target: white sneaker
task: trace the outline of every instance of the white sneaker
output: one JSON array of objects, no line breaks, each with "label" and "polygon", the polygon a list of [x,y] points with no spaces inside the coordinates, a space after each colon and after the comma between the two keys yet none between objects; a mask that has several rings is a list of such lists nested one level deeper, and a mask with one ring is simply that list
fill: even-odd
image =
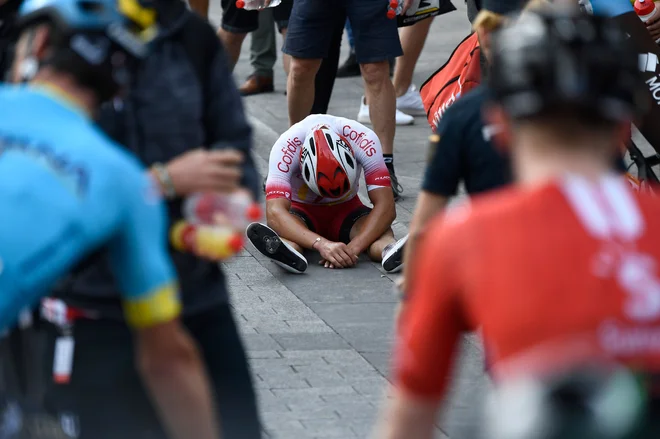
[{"label": "white sneaker", "polygon": [[412,116],[426,116],[427,113],[424,107],[421,96],[415,85],[411,85],[404,95],[396,98],[396,105],[397,109],[406,114]]},{"label": "white sneaker", "polygon": [[[365,102],[366,100],[364,96],[361,99],[361,104],[359,112],[357,118],[358,122],[365,124],[371,124],[370,116],[369,111],[369,106]],[[397,109],[395,115],[396,121],[396,125],[409,125],[414,124],[414,118],[402,112]]]}]

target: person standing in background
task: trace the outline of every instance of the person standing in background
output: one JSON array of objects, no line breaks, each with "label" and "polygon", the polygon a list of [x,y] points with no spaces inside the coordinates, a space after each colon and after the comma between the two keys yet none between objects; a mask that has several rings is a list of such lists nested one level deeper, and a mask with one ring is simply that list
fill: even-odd
[{"label": "person standing in background", "polygon": [[[322,0],[295,0],[289,24],[289,29],[283,51],[292,56],[290,73],[287,84],[289,120],[291,125],[303,120],[310,112],[314,102],[315,90],[315,78],[323,59],[328,56],[334,28],[340,10],[344,8],[356,35],[356,56],[360,63],[367,96],[372,105],[371,116],[374,130],[382,143],[385,160],[391,177],[394,198],[400,198],[401,189],[395,174],[393,156],[396,106],[394,88],[389,77],[389,60],[403,54],[398,35],[396,21],[388,19],[382,0],[345,0],[341,3]],[[410,6],[413,0],[405,0],[404,10]]]},{"label": "person standing in background", "polygon": [[[273,79],[274,73],[273,69],[277,59],[277,40],[273,24],[276,24],[281,36],[285,37],[290,13],[293,0],[284,0],[283,3],[273,8],[267,8],[259,12],[257,29],[251,33],[250,54],[250,63],[253,67],[253,71],[239,89],[243,96],[270,92],[274,91]],[[284,73],[288,77],[290,58],[287,54],[283,54],[283,63]]]},{"label": "person standing in background", "polygon": [[[178,0],[155,0],[160,31],[153,44],[152,53],[140,63],[130,89],[124,99],[108,104],[99,116],[99,125],[114,139],[138,156],[158,180],[168,201],[168,213],[172,223],[182,218],[182,203],[188,195],[199,192],[224,190],[227,178],[241,176],[240,185],[258,199],[260,178],[252,157],[252,131],[245,117],[240,96],[233,81],[227,55],[210,24],[198,15],[187,10],[185,2]],[[105,252],[87,257],[72,275],[64,279],[54,292],[54,298],[81,317],[72,322],[72,330],[76,345],[70,381],[66,384],[51,383],[46,393],[46,407],[63,417],[72,414],[78,418],[81,432],[80,439],[166,439],[161,424],[134,370],[135,359],[129,330],[121,316],[116,286],[109,275]],[[261,432],[256,399],[245,351],[231,308],[224,274],[218,263],[169,249],[179,278],[183,306],[182,319],[200,349],[217,403],[215,409],[225,439],[260,439]],[[54,345],[63,332],[60,326],[54,325],[48,332],[49,358],[54,358]],[[48,373],[52,375],[52,362],[48,362]]]},{"label": "person standing in background", "polygon": [[434,17],[421,20],[413,25],[401,28],[398,32],[403,50],[403,56],[399,57],[396,62],[394,68],[393,84],[395,89],[396,99],[396,106],[399,111],[412,116],[425,116],[426,112],[419,92],[413,83],[413,76],[415,68],[424,46],[432,24],[434,20]]},{"label": "person standing in background", "polygon": [[[229,58],[230,64],[232,71],[240,55],[242,45],[248,33],[254,32],[259,29],[259,17],[260,11],[252,10],[246,10],[236,7],[236,0],[221,0],[221,5],[223,13],[221,25],[217,32],[218,36],[223,43]],[[281,4],[269,11],[281,34],[285,37],[288,18],[291,12],[293,0],[283,0]],[[191,9],[204,18],[208,19],[209,7],[209,0],[189,0],[189,4]]]},{"label": "person standing in background", "polygon": [[328,55],[322,60],[321,65],[315,79],[315,89],[314,102],[310,114],[323,114],[327,113],[328,108],[337,75],[341,49],[341,45],[345,19],[345,14],[339,14],[335,19]]},{"label": "person standing in background", "polygon": [[[403,55],[398,58],[394,64],[394,71],[393,82],[396,98],[396,125],[409,125],[414,123],[414,116],[425,116],[426,112],[419,92],[413,83],[413,76],[415,67],[425,43],[434,17],[421,20],[414,24],[399,29],[399,35],[403,51]],[[363,96],[357,118],[358,122],[370,124],[371,122],[368,100]]]}]

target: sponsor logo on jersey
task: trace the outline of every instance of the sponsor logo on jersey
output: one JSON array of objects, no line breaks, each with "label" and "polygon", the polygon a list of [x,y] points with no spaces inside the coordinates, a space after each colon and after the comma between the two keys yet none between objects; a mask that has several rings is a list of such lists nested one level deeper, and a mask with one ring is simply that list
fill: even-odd
[{"label": "sponsor logo on jersey", "polygon": [[277,198],[284,197],[288,199],[291,199],[291,193],[287,191],[285,191],[274,189],[267,189],[266,194],[267,198]]},{"label": "sponsor logo on jersey", "polygon": [[344,125],[342,129],[342,135],[349,140],[355,145],[361,149],[368,157],[372,157],[376,152],[375,141],[367,138],[367,134],[364,132],[358,131],[353,128],[349,125]]},{"label": "sponsor logo on jersey", "polygon": [[438,127],[440,120],[449,107],[455,103],[457,99],[461,97],[462,91],[461,89],[457,94],[452,93],[448,100],[439,107],[434,116],[432,126],[434,131],[436,131]]},{"label": "sponsor logo on jersey", "polygon": [[660,78],[657,73],[657,67],[660,62],[657,55],[653,53],[639,54],[639,67],[640,71],[654,73],[654,75],[645,81],[652,96],[655,102],[660,106]]},{"label": "sponsor logo on jersey", "polygon": [[43,143],[35,143],[28,140],[9,137],[5,137],[0,132],[0,156],[7,153],[17,153],[29,158],[42,165],[57,175],[65,185],[79,196],[82,196],[87,190],[89,183],[89,174],[86,168],[80,165],[72,163],[70,159],[64,155],[56,153],[54,149],[48,145]]},{"label": "sponsor logo on jersey", "polygon": [[644,71],[649,72],[656,72],[657,67],[659,63],[658,56],[653,53],[648,53],[644,54],[639,54],[639,69],[644,72]]},{"label": "sponsor logo on jersey", "polygon": [[297,157],[298,151],[304,142],[298,137],[287,139],[286,144],[281,148],[282,156],[280,160],[277,165],[278,170],[284,173],[288,173]]}]

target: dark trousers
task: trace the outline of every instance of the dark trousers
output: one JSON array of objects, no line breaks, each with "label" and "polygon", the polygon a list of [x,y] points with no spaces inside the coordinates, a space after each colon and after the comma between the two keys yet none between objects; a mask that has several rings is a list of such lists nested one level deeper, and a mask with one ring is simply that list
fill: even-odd
[{"label": "dark trousers", "polygon": [[[122,322],[107,320],[77,320],[72,332],[76,343],[71,381],[65,385],[56,385],[50,380],[46,395],[46,408],[54,414],[69,416],[76,414],[81,439],[166,439],[154,409],[146,394],[136,370],[131,332]],[[197,343],[203,356],[216,398],[224,439],[256,439],[262,437],[255,396],[244,350],[229,305],[224,304],[189,318],[184,318],[184,323]],[[59,334],[58,330],[50,327],[48,339],[49,358],[53,358],[55,341]],[[52,362],[46,370],[51,373]]]},{"label": "dark trousers", "polygon": [[340,59],[340,51],[343,32],[346,19],[345,15],[341,15],[334,24],[333,34],[328,54],[323,60],[315,79],[315,98],[311,114],[326,114],[328,109]]}]

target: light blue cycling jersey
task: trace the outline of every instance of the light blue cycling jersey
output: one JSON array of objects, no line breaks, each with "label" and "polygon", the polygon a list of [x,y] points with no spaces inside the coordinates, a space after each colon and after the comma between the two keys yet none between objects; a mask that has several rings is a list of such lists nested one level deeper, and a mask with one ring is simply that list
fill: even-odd
[{"label": "light blue cycling jersey", "polygon": [[21,310],[36,303],[54,284],[85,256],[102,247],[107,247],[112,268],[124,297],[124,306],[129,324],[136,326],[147,326],[171,320],[179,314],[180,304],[175,286],[175,273],[167,252],[166,212],[155,184],[136,159],[106,137],[81,110],[50,88],[0,85],[0,330],[12,324]]}]

